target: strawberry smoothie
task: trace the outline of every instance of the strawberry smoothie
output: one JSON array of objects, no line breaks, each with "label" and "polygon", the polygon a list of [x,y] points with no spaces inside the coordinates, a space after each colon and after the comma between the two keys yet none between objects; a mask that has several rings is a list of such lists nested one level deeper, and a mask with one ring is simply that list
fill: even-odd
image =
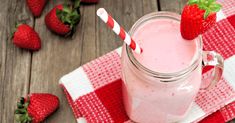
[{"label": "strawberry smoothie", "polygon": [[[201,57],[199,57],[201,46],[199,38],[192,41],[187,41],[182,38],[180,32],[180,22],[177,17],[170,15],[167,17],[162,16],[152,17],[153,18],[147,16],[148,20],[139,20],[134,26],[130,32],[134,40],[138,42],[143,49],[143,54],[136,54],[130,51],[129,54],[131,54],[135,60],[130,60],[125,44],[122,53],[122,69],[123,91],[124,103],[127,114],[133,121],[143,123],[161,123],[176,122],[185,117],[200,87],[201,81],[201,62],[197,62],[197,65],[189,72],[178,76],[171,73],[177,73],[188,70],[196,61],[201,61]],[[134,63],[138,64],[133,65]]]}]

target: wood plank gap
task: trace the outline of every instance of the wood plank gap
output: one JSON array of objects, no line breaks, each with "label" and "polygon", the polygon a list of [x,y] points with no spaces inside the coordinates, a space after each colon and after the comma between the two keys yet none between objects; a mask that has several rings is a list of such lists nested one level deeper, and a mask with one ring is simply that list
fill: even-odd
[{"label": "wood plank gap", "polygon": [[99,55],[99,51],[98,48],[97,44],[98,45],[97,32],[97,18],[96,13],[97,9],[97,5],[95,5],[95,32],[96,30],[95,37],[95,47],[96,57],[100,56]]},{"label": "wood plank gap", "polygon": [[0,30],[0,37],[2,41],[0,45],[0,54],[1,52],[0,61],[0,65],[1,63],[0,70],[1,71],[0,78],[0,91],[1,99],[0,106],[1,110],[0,111],[2,115],[0,117],[0,122],[3,123],[14,122],[14,111],[16,107],[16,102],[19,97],[27,95],[29,86],[28,88],[29,76],[30,72],[29,70],[31,54],[30,51],[18,48],[12,42],[11,36],[10,34],[15,26],[16,23],[20,23],[24,22],[29,25],[32,26],[33,20],[31,14],[28,10],[25,2],[23,2],[16,0],[0,0],[1,2],[0,7],[2,10],[0,13],[0,19],[1,17],[0,26],[2,30],[1,32]]},{"label": "wood plank gap", "polygon": [[[100,49],[100,44],[102,44],[98,42],[100,41],[99,30],[100,26],[99,25],[99,21],[100,21],[98,17],[97,16],[95,20],[96,24],[95,26],[96,32],[95,38],[96,42],[96,45],[95,43],[96,47],[97,57],[100,56],[100,52],[101,54]],[[96,4],[95,6],[96,12],[99,8]],[[98,18],[98,19],[97,20],[97,18]]]},{"label": "wood plank gap", "polygon": [[143,16],[145,12],[144,11],[144,4],[143,6],[144,2],[143,0],[142,1],[142,6],[141,4],[142,10],[142,11]]},{"label": "wood plank gap", "polygon": [[[34,52],[32,51],[30,51],[30,58],[31,56],[30,61],[29,72],[30,70],[29,74],[28,87],[28,92],[26,93],[30,94],[30,88],[31,82],[32,68],[33,56]],[[33,17],[33,23],[32,28],[35,30],[36,17]],[[37,50],[36,52],[38,52]],[[41,45],[42,45],[42,44],[41,43]]]},{"label": "wood plank gap", "polygon": [[178,13],[180,14],[182,10],[182,7],[186,4],[187,0],[172,0],[174,1],[168,0],[158,0],[161,12],[162,11],[168,11]]},{"label": "wood plank gap", "polygon": [[[83,29],[84,28],[84,24],[83,24],[85,20],[83,20],[84,10],[81,12],[81,17],[80,24],[82,25],[81,28]],[[84,37],[84,32],[83,30],[81,35],[82,35],[80,42],[81,40],[81,52],[83,52],[83,47],[84,49],[83,45]],[[83,55],[80,55],[80,61],[79,66],[83,65],[82,64],[82,61]]]},{"label": "wood plank gap", "polygon": [[158,11],[161,11],[161,5],[160,0],[156,0],[157,4]]},{"label": "wood plank gap", "polygon": [[[28,89],[28,94],[30,94],[30,86],[31,82],[32,68],[33,56],[34,52],[31,51],[30,54],[31,57],[30,60],[29,72],[30,70],[29,75]],[[33,17],[33,23],[32,27],[35,31],[35,25],[36,19],[37,18]],[[36,52],[37,52],[37,51],[36,50]]]},{"label": "wood plank gap", "polygon": [[[30,57],[31,55],[30,61],[29,72],[30,70],[29,74],[28,87],[27,93],[30,94],[30,88],[31,82],[32,68],[33,56],[33,52],[31,52]],[[35,25],[35,24],[34,23],[34,25]],[[33,27],[34,27],[34,26],[33,25]]]},{"label": "wood plank gap", "polygon": [[[3,74],[1,78],[0,85],[2,83],[1,87],[2,86],[5,87],[5,83],[4,82],[6,70],[7,66],[6,68],[5,64],[7,61],[7,54],[6,56],[7,50],[9,48],[5,48],[5,51],[4,58],[5,56],[4,63],[0,62],[3,64],[1,64],[3,68],[4,66],[4,70],[2,71],[5,71],[1,74]],[[5,108],[4,103],[5,105],[4,100],[4,95],[5,97],[4,89],[0,90],[3,92],[1,92],[2,94],[1,98],[2,104],[1,103],[0,107],[2,110],[4,106]],[[0,121],[4,122],[3,121],[3,116],[4,115],[0,115]],[[7,35],[6,41],[8,41],[9,37]],[[0,113],[2,114],[2,112]]]}]

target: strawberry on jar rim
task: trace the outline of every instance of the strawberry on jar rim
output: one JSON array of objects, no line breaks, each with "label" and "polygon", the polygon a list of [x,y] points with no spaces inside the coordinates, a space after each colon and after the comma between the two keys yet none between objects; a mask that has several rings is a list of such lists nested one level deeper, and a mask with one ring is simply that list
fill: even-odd
[{"label": "strawberry on jar rim", "polygon": [[216,21],[216,12],[217,12],[221,9],[221,5],[216,2],[216,0],[189,0],[187,4],[187,5],[184,6],[181,17],[181,23],[180,28],[182,37],[187,40],[192,40],[198,36],[198,35],[202,34],[215,25]]},{"label": "strawberry on jar rim", "polygon": [[30,10],[34,16],[35,17],[39,17],[41,14],[48,0],[26,0],[28,6]]},{"label": "strawberry on jar rim", "polygon": [[13,43],[17,46],[21,48],[32,50],[39,50],[41,47],[41,40],[37,32],[33,31],[35,30],[28,25],[26,24],[21,24],[16,27],[16,31],[13,34]]},{"label": "strawberry on jar rim", "polygon": [[39,123],[45,120],[45,118],[52,114],[59,106],[59,98],[54,95],[46,93],[33,93],[26,97],[21,97],[19,101],[17,103],[17,108],[15,111],[15,120],[20,123],[31,123],[29,122],[35,123]]}]

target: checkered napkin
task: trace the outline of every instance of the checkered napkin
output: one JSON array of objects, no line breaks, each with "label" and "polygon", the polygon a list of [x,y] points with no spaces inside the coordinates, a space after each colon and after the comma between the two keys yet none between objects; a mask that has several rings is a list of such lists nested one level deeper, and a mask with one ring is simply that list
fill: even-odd
[{"label": "checkered napkin", "polygon": [[[63,89],[77,121],[79,123],[99,123],[103,122],[110,123],[116,123],[131,122],[125,112],[122,100],[122,95],[121,86],[122,82],[120,78],[121,75],[120,70],[120,59],[121,47],[82,66],[61,78],[60,84]],[[224,1],[220,0],[223,6],[223,10],[218,13],[217,21],[218,21],[215,27],[207,32],[203,35],[204,50],[213,50],[219,53],[224,57],[225,61],[224,73],[222,78],[213,89],[203,92],[199,92],[194,102],[191,110],[186,118],[179,122],[186,123],[192,122],[213,123],[221,123],[229,121],[235,118],[235,14],[235,0],[228,0]],[[203,77],[210,75],[212,71],[210,70],[203,74]]]}]

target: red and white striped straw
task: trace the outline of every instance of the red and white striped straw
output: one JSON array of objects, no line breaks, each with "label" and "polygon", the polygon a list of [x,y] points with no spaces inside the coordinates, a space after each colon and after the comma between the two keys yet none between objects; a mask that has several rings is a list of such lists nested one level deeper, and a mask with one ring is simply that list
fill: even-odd
[{"label": "red and white striped straw", "polygon": [[137,53],[139,54],[142,53],[143,50],[140,47],[129,35],[126,31],[123,31],[125,30],[121,27],[120,26],[106,11],[104,8],[100,8],[97,10],[97,14],[101,19],[102,20],[118,35],[129,47]]}]

